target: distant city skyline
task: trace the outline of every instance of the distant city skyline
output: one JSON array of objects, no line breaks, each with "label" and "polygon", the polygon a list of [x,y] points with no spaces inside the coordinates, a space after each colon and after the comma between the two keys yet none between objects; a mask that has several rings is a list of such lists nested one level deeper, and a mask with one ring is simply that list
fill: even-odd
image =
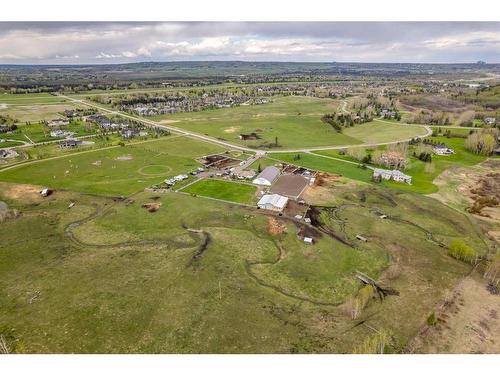
[{"label": "distant city skyline", "polygon": [[263,61],[399,63],[471,63],[481,60],[490,63],[500,63],[500,22],[122,22],[12,22],[0,22],[0,64],[104,64],[152,61]]}]

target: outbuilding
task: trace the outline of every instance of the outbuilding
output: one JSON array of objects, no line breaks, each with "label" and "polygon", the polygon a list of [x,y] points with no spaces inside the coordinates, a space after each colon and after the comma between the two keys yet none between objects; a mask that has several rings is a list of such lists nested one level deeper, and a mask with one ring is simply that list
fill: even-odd
[{"label": "outbuilding", "polygon": [[256,179],[252,180],[254,184],[259,185],[269,186],[278,178],[280,174],[280,170],[277,168],[273,166],[268,166],[258,175]]},{"label": "outbuilding", "polygon": [[261,197],[261,198],[257,204],[260,209],[263,209],[275,211],[282,211],[285,207],[288,202],[288,198],[277,194],[266,194]]}]

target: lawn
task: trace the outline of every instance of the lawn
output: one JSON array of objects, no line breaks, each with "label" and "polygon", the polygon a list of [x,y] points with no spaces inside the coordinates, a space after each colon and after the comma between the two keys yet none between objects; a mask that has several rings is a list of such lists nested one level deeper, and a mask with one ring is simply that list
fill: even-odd
[{"label": "lawn", "polygon": [[[53,188],[61,188],[90,193],[106,195],[128,195],[180,173],[185,173],[199,165],[194,159],[198,157],[223,151],[221,147],[187,138],[172,136],[155,140],[127,144],[123,146],[112,146],[105,149],[94,149],[86,152],[74,153],[64,153],[52,159],[37,160],[23,164],[8,170],[0,170],[0,180],[44,185]],[[58,146],[50,146],[56,150]]]},{"label": "lawn", "polygon": [[252,185],[214,179],[203,179],[181,190],[190,194],[219,199],[227,201],[245,204],[250,204],[255,203],[255,199],[256,187]]}]

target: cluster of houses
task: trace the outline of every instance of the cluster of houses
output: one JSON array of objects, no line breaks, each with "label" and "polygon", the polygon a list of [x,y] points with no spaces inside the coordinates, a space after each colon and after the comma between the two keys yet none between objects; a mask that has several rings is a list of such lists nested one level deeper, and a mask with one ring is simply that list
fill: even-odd
[{"label": "cluster of houses", "polygon": [[398,170],[390,170],[378,168],[373,169],[373,178],[376,179],[390,180],[400,182],[404,182],[408,184],[411,184],[412,180],[411,176],[407,175],[402,172]]},{"label": "cluster of houses", "polygon": [[113,121],[107,117],[99,114],[95,115],[91,115],[86,118],[86,122],[87,121],[94,123],[102,129],[111,130],[117,130],[126,129],[130,126],[129,125],[128,123],[118,123]]},{"label": "cluster of houses", "polygon": [[259,98],[255,98],[239,93],[217,92],[212,94],[205,93],[200,96],[177,95],[175,96],[162,96],[139,98],[136,100],[140,103],[135,104],[131,104],[134,100],[125,99],[121,102],[120,109],[138,114],[142,116],[152,116],[182,112],[189,112],[217,108],[230,108],[237,105],[255,105],[268,103],[269,99]]}]

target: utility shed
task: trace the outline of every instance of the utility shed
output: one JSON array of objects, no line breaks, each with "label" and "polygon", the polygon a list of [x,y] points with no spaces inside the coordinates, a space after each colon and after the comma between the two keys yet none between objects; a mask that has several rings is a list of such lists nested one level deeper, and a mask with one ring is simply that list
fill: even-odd
[{"label": "utility shed", "polygon": [[261,185],[269,186],[278,178],[280,174],[280,170],[277,168],[273,166],[269,166],[264,169],[253,181],[254,184]]},{"label": "utility shed", "polygon": [[288,201],[288,198],[277,194],[267,194],[262,196],[262,197],[257,204],[259,208],[264,209],[275,211],[282,211],[285,207]]}]

